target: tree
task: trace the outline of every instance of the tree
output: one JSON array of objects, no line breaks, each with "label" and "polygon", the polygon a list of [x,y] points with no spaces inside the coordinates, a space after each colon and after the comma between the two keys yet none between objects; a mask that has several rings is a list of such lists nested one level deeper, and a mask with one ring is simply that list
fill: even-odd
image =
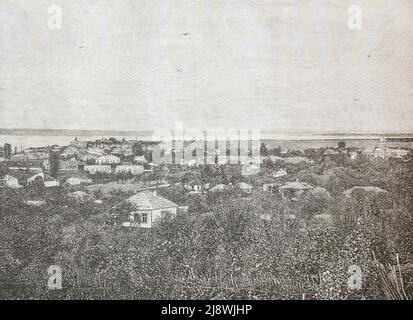
[{"label": "tree", "polygon": [[341,149],[345,149],[346,145],[347,144],[343,141],[340,141],[338,144],[338,148]]},{"label": "tree", "polygon": [[41,177],[37,177],[34,181],[33,180],[28,188],[28,193],[33,196],[39,196],[44,195],[46,189],[44,185],[43,179]]},{"label": "tree", "polygon": [[8,173],[8,166],[4,163],[0,163],[0,176],[2,176]]},{"label": "tree", "polygon": [[306,196],[302,200],[301,216],[307,220],[311,220],[315,215],[320,214],[327,208],[332,204],[332,198],[328,192],[324,189],[320,188],[316,188],[308,192]]},{"label": "tree", "polygon": [[188,211],[190,213],[199,213],[197,214],[203,213],[209,211],[209,208],[206,199],[205,195],[199,194],[194,194],[190,196],[189,197],[188,202],[189,206]]},{"label": "tree", "polygon": [[[136,208],[132,203],[125,201],[115,207],[111,212],[111,213],[113,217],[116,222],[121,223],[129,220],[129,217],[132,212],[136,212]],[[139,221],[139,217],[135,213],[135,220]]]},{"label": "tree", "polygon": [[396,170],[395,174],[396,178],[396,191],[399,198],[402,203],[413,213],[413,182],[412,184],[413,178],[413,151],[411,151],[408,156],[409,160],[400,164],[396,165]]},{"label": "tree", "polygon": [[144,154],[144,146],[142,142],[143,141],[139,141],[135,143],[134,143],[132,147],[132,153],[136,156],[143,156]]},{"label": "tree", "polygon": [[267,156],[268,154],[268,150],[264,142],[262,142],[260,148],[260,154],[263,156]]},{"label": "tree", "polygon": [[112,137],[111,137],[108,139],[111,144],[118,144],[118,142],[116,138]]},{"label": "tree", "polygon": [[59,162],[60,162],[58,153],[53,151],[50,151],[49,159],[50,171],[50,175],[55,178],[59,177],[58,176],[59,170]]}]

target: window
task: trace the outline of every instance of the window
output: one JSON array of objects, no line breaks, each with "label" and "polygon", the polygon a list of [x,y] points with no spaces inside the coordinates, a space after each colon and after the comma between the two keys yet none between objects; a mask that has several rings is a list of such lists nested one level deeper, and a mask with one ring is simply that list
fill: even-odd
[{"label": "window", "polygon": [[147,213],[143,213],[141,214],[142,222],[143,223],[147,223],[148,222],[148,218]]}]

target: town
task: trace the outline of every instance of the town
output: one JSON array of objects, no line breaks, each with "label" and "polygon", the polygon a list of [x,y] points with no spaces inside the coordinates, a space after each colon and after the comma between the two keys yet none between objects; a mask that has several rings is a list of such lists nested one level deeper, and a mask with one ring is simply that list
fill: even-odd
[{"label": "town", "polygon": [[[407,296],[412,293],[413,266],[411,241],[412,219],[412,149],[407,147],[389,147],[389,141],[385,137],[365,149],[348,146],[342,140],[336,146],[293,150],[267,146],[265,142],[260,142],[258,153],[239,148],[236,153],[216,148],[213,152],[195,150],[190,140],[183,143],[185,150],[169,149],[164,151],[174,157],[180,151],[194,156],[188,162],[167,164],[154,161],[152,152],[161,146],[161,142],[107,138],[91,141],[76,138],[67,145],[35,146],[24,149],[7,143],[0,150],[0,207],[1,245],[0,280],[21,284],[1,291],[3,297],[48,297],[51,293],[45,289],[40,276],[49,265],[58,265],[64,270],[63,289],[56,293],[63,298],[203,298],[352,298],[380,298],[394,295]],[[384,265],[391,262],[403,267],[405,280],[403,290],[389,290],[389,283],[396,285],[403,281],[401,273],[389,280]],[[355,291],[348,287],[348,267],[358,265],[363,273],[363,287]],[[90,290],[78,290],[79,281]],[[206,164],[206,157],[214,158],[213,164]],[[24,279],[39,279],[35,282],[26,283]]]}]

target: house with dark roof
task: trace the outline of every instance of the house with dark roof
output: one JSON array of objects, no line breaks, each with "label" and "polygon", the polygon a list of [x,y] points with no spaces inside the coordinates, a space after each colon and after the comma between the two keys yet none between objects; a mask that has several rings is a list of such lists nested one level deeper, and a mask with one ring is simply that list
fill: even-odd
[{"label": "house with dark roof", "polygon": [[178,205],[158,195],[154,192],[141,192],[132,196],[126,200],[131,206],[134,210],[129,213],[128,221],[125,221],[121,224],[126,227],[133,227],[152,228],[154,222],[162,216],[162,214],[168,212],[176,216]]},{"label": "house with dark roof", "polygon": [[288,182],[278,188],[279,191],[282,198],[286,199],[295,200],[301,197],[307,193],[308,191],[313,189],[314,187],[304,182],[294,181],[296,182]]}]

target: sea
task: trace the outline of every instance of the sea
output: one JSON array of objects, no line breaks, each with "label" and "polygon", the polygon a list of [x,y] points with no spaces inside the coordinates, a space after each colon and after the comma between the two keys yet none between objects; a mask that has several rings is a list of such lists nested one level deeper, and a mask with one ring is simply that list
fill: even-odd
[{"label": "sea", "polygon": [[[383,136],[377,135],[328,135],[308,134],[304,135],[290,134],[274,134],[261,137],[261,142],[264,142],[268,148],[276,148],[281,147],[282,150],[303,150],[311,148],[332,147],[336,147],[340,141],[344,141],[348,147],[355,147],[363,150],[367,148],[373,148],[379,144],[383,144]],[[20,151],[32,147],[41,147],[55,145],[63,146],[68,145],[76,138],[81,141],[93,141],[102,139],[107,139],[111,137],[121,140],[124,138],[127,140],[138,140],[151,141],[154,139],[150,136],[124,135],[30,135],[20,135],[7,134],[5,135],[0,135],[0,147],[5,143],[11,143],[13,150],[15,146]],[[409,141],[390,141],[386,140],[385,146],[391,148],[413,148],[413,138]]]}]

